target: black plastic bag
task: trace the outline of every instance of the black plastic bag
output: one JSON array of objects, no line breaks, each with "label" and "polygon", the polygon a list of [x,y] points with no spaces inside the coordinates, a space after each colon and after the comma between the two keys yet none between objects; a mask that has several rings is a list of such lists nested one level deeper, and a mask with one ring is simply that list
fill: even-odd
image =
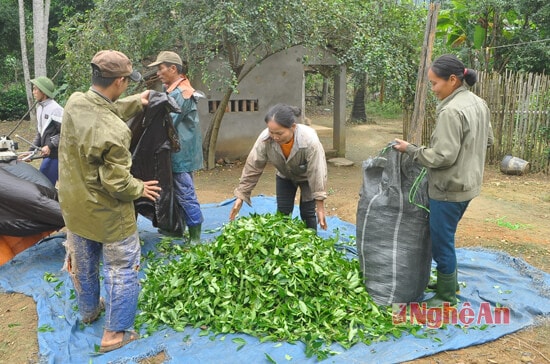
[{"label": "black plastic bag", "polygon": [[0,235],[23,236],[28,236],[48,231],[60,229],[65,225],[57,198],[57,191],[48,179],[38,170],[25,162],[18,162],[14,161],[9,163],[0,163]]},{"label": "black plastic bag", "polygon": [[168,232],[183,231],[181,215],[174,195],[173,178],[171,163],[171,151],[178,151],[180,147],[176,131],[172,123],[171,112],[179,113],[180,109],[175,100],[165,93],[150,91],[149,105],[139,114],[128,120],[127,124],[132,132],[132,137],[130,149],[132,156],[132,163],[131,172],[133,176],[144,181],[153,180],[158,180],[161,188],[160,198],[155,202],[145,198],[140,198],[134,202],[136,212],[152,221],[153,226],[160,228]]},{"label": "black plastic bag", "polygon": [[430,277],[431,263],[431,243],[429,225],[427,179],[422,172],[423,168],[408,156],[388,147],[380,155],[363,162],[363,183],[358,204],[356,224],[356,243],[360,265],[367,290],[377,304],[388,305],[395,303],[407,303],[421,299]]}]

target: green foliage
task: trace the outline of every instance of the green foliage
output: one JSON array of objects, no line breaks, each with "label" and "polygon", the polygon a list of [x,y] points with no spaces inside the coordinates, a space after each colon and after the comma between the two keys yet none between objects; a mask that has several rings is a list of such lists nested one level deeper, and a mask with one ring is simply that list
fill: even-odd
[{"label": "green foliage", "polygon": [[547,159],[550,160],[550,126],[543,126],[539,128],[538,133],[538,139],[542,141],[546,146],[545,151],[546,156],[547,154]]},{"label": "green foliage", "polygon": [[245,333],[259,337],[261,341],[303,341],[306,345],[306,355],[325,359],[330,353],[329,346],[334,341],[347,348],[359,342],[369,343],[373,341],[387,340],[390,335],[398,337],[413,326],[393,326],[390,310],[376,305],[365,289],[357,260],[347,259],[342,251],[335,249],[336,239],[322,239],[300,221],[286,216],[266,214],[244,217],[228,224],[214,242],[187,247],[162,242],[159,250],[166,253],[147,260],[139,305],[141,311],[136,320],[138,327],[145,327],[152,333],[166,324],[182,332],[187,325],[198,327],[206,326],[214,335],[225,333]]},{"label": "green foliage", "polygon": [[0,104],[0,120],[18,120],[27,112],[28,108],[25,89],[22,85],[15,86],[9,87],[5,90],[0,90],[0,98],[2,101]]},{"label": "green foliage", "polygon": [[516,71],[522,71],[540,73],[547,71],[550,60],[550,49],[544,39],[548,39],[550,26],[550,3],[538,0],[518,0],[514,1],[496,0],[475,1],[471,0],[451,0],[447,6],[443,7],[439,15],[437,37],[445,39],[447,48],[434,53],[446,53],[451,52],[460,56],[470,67],[488,70],[502,71],[506,68]]},{"label": "green foliage", "polygon": [[0,55],[4,56],[18,50],[19,48],[19,27],[18,18],[19,20],[17,1],[13,0],[0,0],[0,39],[3,39],[0,43]]},{"label": "green foliage", "polygon": [[0,85],[6,85],[23,78],[20,57],[18,13],[17,1],[11,0],[0,0],[0,39],[3,39],[0,43]]},{"label": "green foliage", "polygon": [[377,101],[372,101],[367,103],[367,114],[371,117],[378,117],[386,119],[398,119],[402,118],[402,114],[403,112],[401,103],[396,101],[388,101],[381,103]]},{"label": "green foliage", "polygon": [[413,98],[418,66],[419,53],[425,26],[426,12],[424,8],[414,6],[411,2],[379,1],[366,2],[361,0],[353,1],[338,1],[343,8],[338,21],[334,26],[337,31],[329,35],[328,43],[337,49],[340,58],[352,71],[367,72],[369,86],[384,84],[386,93],[396,100],[409,99]]},{"label": "green foliage", "polygon": [[[168,0],[149,0],[138,2],[127,0],[116,0],[98,3],[94,9],[84,14],[79,13],[65,22],[60,28],[58,47],[68,63],[67,78],[70,92],[89,84],[89,63],[94,53],[101,49],[117,49],[128,55],[138,70],[142,70],[159,51],[169,49],[177,51],[189,65],[190,75],[200,72],[210,85],[215,80],[220,88],[238,84],[251,68],[267,56],[293,45],[310,41],[305,36],[307,25],[313,21],[307,14],[307,5],[297,0],[290,1],[254,0],[234,2],[221,2],[213,0],[197,2],[175,2]],[[208,67],[213,59],[221,60],[221,64],[213,73]]]}]

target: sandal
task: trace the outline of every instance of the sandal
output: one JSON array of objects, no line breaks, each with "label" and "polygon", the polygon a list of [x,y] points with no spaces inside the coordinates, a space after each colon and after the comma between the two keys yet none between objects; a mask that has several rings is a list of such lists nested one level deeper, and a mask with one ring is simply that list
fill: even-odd
[{"label": "sandal", "polygon": [[106,353],[120,348],[131,342],[139,339],[139,335],[136,332],[132,331],[124,331],[123,337],[121,342],[115,344],[103,346],[100,346],[99,352],[102,353]]},{"label": "sandal", "polygon": [[98,308],[97,308],[95,313],[91,315],[87,318],[83,318],[82,321],[85,324],[90,324],[96,321],[100,316],[103,311],[105,311],[105,302],[103,297],[100,297]]}]

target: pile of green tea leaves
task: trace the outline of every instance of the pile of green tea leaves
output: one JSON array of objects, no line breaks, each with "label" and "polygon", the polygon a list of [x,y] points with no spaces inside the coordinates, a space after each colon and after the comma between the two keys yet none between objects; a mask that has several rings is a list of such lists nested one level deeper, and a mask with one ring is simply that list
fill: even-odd
[{"label": "pile of green tea leaves", "polygon": [[374,341],[387,340],[389,336],[400,337],[403,331],[411,331],[412,326],[392,324],[391,310],[377,306],[366,291],[357,259],[347,259],[343,251],[334,248],[338,238],[322,239],[299,220],[278,214],[244,216],[226,225],[219,236],[211,243],[183,246],[166,241],[156,247],[162,252],[148,258],[139,303],[140,313],[136,320],[137,327],[145,327],[150,334],[165,325],[182,332],[186,326],[205,327],[213,334],[244,333],[258,337],[262,341],[303,341],[306,345],[306,355],[324,359],[330,354],[329,345],[336,341],[346,349],[359,342],[369,344]]}]

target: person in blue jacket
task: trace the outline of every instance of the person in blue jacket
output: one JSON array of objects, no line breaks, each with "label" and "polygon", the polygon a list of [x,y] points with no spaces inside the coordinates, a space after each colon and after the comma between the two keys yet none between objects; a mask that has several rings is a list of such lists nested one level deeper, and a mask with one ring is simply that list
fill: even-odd
[{"label": "person in blue jacket", "polygon": [[162,82],[164,89],[180,105],[181,113],[171,113],[172,119],[179,138],[181,148],[180,151],[172,154],[172,168],[176,198],[181,209],[183,217],[188,228],[190,241],[195,243],[200,241],[202,223],[204,219],[196,193],[193,178],[193,172],[203,168],[202,137],[197,107],[197,101],[194,95],[195,91],[186,75],[187,69],[179,55],[171,51],[161,51],[155,61],[147,66],[151,67],[158,66],[157,75]]}]

